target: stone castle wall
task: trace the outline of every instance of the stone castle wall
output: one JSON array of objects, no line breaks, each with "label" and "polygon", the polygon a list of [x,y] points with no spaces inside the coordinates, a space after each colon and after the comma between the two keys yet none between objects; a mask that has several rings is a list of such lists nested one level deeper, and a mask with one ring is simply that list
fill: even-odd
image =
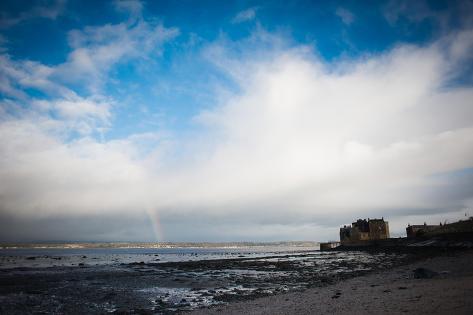
[{"label": "stone castle wall", "polygon": [[340,240],[342,244],[362,242],[374,240],[378,240],[385,239],[389,238],[389,226],[387,222],[382,219],[363,220],[359,219],[350,226],[345,226],[340,229]]}]

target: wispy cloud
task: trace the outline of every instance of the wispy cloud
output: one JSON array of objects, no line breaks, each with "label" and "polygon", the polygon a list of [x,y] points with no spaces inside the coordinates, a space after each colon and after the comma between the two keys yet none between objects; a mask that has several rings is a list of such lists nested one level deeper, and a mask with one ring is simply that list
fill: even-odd
[{"label": "wispy cloud", "polygon": [[232,20],[232,23],[240,23],[250,21],[254,19],[255,19],[258,8],[257,7],[253,7],[239,12],[236,14]]},{"label": "wispy cloud", "polygon": [[7,28],[31,19],[40,18],[50,19],[54,20],[63,13],[66,5],[66,0],[55,0],[51,1],[36,1],[37,4],[30,9],[23,11],[16,16],[11,16],[6,12],[0,12],[0,28]]},{"label": "wispy cloud", "polygon": [[97,96],[85,98],[75,95],[69,98],[65,98],[49,100],[36,100],[31,104],[41,112],[45,112],[54,114],[63,127],[61,131],[64,135],[71,131],[76,132],[83,136],[87,136],[97,131],[103,132],[105,128],[110,127],[111,111],[111,102]]},{"label": "wispy cloud", "polygon": [[84,80],[86,77],[92,89],[104,79],[101,77],[109,71],[111,66],[124,60],[138,58],[147,58],[150,54],[156,56],[160,53],[160,48],[163,43],[172,39],[179,35],[179,30],[176,28],[167,28],[160,24],[156,25],[152,25],[144,21],[130,26],[130,25],[122,23],[93,27],[87,27],[82,30],[74,30],[69,33],[69,41],[70,45],[73,49],[69,55],[67,62],[57,67],[56,75],[60,76],[65,80]]},{"label": "wispy cloud", "polygon": [[341,19],[344,24],[349,25],[353,23],[355,19],[355,17],[353,13],[345,8],[339,7],[336,10],[336,15]]},{"label": "wispy cloud", "polygon": [[132,22],[142,18],[143,4],[141,1],[137,0],[116,0],[114,3],[115,8],[119,11],[127,12],[130,16],[130,21]]},{"label": "wispy cloud", "polygon": [[[114,66],[124,61],[154,58],[159,56],[162,45],[176,37],[179,33],[178,28],[167,28],[160,24],[152,24],[142,20],[134,24],[119,23],[100,26],[87,27],[70,31],[68,35],[68,40],[71,50],[65,62],[57,65],[45,65],[39,62],[27,60],[15,60],[5,53],[0,55],[0,92],[11,100],[6,108],[11,108],[12,101],[22,105],[24,109],[15,113],[16,117],[25,113],[40,115],[54,123],[49,124],[56,129],[60,124],[63,133],[77,132],[82,135],[90,135],[98,131],[102,131],[110,125],[111,111],[114,101],[109,97],[103,95],[102,86],[110,80],[109,73]],[[25,90],[32,89],[39,91],[49,98],[31,96]],[[16,111],[6,110],[11,113]]]},{"label": "wispy cloud", "polygon": [[470,13],[473,9],[473,3],[470,1],[461,1],[455,2],[451,10],[435,10],[430,6],[428,1],[404,1],[406,0],[397,1],[389,0],[383,7],[382,13],[389,24],[393,27],[397,27],[401,26],[403,31],[407,33],[411,32],[408,25],[402,25],[404,20],[414,24],[421,23],[425,21],[429,21],[438,27],[440,33],[446,34],[451,31],[451,24],[452,22],[464,29],[471,29],[473,26],[473,19]]}]

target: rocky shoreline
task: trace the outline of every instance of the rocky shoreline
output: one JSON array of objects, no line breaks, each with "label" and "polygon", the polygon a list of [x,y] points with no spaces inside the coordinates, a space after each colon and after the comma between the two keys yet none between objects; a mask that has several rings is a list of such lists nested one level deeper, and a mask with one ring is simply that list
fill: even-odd
[{"label": "rocky shoreline", "polygon": [[383,270],[377,270],[368,274],[338,282],[322,287],[315,287],[299,292],[265,297],[243,302],[232,303],[225,306],[220,306],[197,310],[193,314],[276,314],[400,314],[404,313],[421,314],[473,314],[473,301],[470,296],[473,289],[473,250],[469,249],[459,250],[425,251],[421,249],[419,259],[415,259],[406,264]]},{"label": "rocky shoreline", "polygon": [[438,253],[419,251],[410,253],[388,252],[344,251],[323,252],[315,251],[261,257],[183,261],[177,262],[138,262],[101,266],[95,266],[84,264],[80,266],[60,266],[44,268],[20,268],[4,269],[0,271],[0,313],[17,314],[40,312],[57,314],[62,313],[140,313],[144,314],[169,313],[202,309],[244,301],[250,301],[263,297],[278,296],[289,292],[300,292],[313,288],[323,288],[356,277],[406,264]]}]

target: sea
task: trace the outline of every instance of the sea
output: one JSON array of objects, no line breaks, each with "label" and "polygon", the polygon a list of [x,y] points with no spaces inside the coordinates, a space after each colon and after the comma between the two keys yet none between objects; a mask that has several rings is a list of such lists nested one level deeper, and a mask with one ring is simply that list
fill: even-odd
[{"label": "sea", "polygon": [[155,243],[50,243],[41,244],[33,243],[0,245],[0,268],[6,269],[20,267],[76,266],[80,264],[85,264],[90,266],[126,264],[133,263],[178,262],[182,261],[222,259],[259,257],[263,258],[267,256],[282,255],[290,253],[297,253],[314,252],[320,250],[317,242],[279,242],[277,243],[210,243],[167,243],[163,244]]}]

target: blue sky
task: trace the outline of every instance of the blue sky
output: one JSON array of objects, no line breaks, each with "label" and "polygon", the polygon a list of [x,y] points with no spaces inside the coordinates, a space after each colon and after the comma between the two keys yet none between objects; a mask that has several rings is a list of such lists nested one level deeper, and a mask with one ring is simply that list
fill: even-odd
[{"label": "blue sky", "polygon": [[[245,2],[189,1],[162,1],[143,3],[140,13],[133,13],[125,8],[119,9],[115,3],[106,1],[64,2],[36,3],[48,10],[60,10],[54,18],[34,16],[2,29],[6,44],[7,53],[14,59],[35,61],[50,66],[56,66],[66,62],[69,55],[73,50],[68,41],[70,32],[88,27],[114,26],[129,22],[129,29],[133,29],[133,23],[147,23],[177,30],[171,41],[164,42],[146,61],[141,58],[125,58],[110,65],[101,88],[104,94],[120,102],[113,112],[113,124],[104,136],[106,140],[152,130],[157,126],[148,119],[149,111],[162,117],[161,123],[172,129],[188,129],[190,118],[204,108],[215,106],[214,85],[221,85],[232,92],[239,90],[231,79],[203,56],[203,51],[216,42],[224,40],[233,43],[245,40],[259,30],[282,37],[286,41],[281,45],[288,47],[307,44],[326,62],[384,51],[400,43],[425,44],[440,34],[442,28],[435,15],[450,7],[458,8],[458,4],[448,2],[419,5],[422,10],[430,10],[421,21],[403,15],[387,18],[391,4],[377,1],[360,3],[356,2],[296,1]],[[20,3],[7,1],[2,8],[4,16],[12,19],[36,8],[34,3]],[[67,85],[82,96],[90,94],[84,81]],[[245,54],[247,47],[235,47],[234,55]],[[33,96],[41,95],[42,90],[33,89],[25,91]],[[265,50],[264,43],[258,43],[254,50]],[[132,105],[126,100],[133,99]],[[457,21],[447,21],[453,24]]]},{"label": "blue sky", "polygon": [[473,2],[467,1],[58,1],[3,1],[0,5],[0,123],[2,151],[0,166],[1,220],[8,226],[0,236],[4,240],[92,239],[97,240],[261,240],[337,238],[337,227],[362,216],[391,218],[394,233],[401,234],[408,220],[456,220],[473,206],[471,186],[472,88]]}]

